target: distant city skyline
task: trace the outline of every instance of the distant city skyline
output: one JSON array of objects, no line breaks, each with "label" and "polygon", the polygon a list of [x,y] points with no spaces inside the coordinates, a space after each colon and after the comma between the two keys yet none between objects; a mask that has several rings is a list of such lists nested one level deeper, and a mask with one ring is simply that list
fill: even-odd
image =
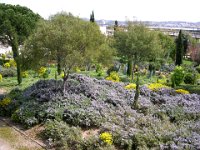
[{"label": "distant city skyline", "polygon": [[70,12],[74,15],[83,18],[89,18],[92,11],[94,11],[95,19],[116,20],[124,21],[125,20],[151,21],[181,21],[196,22],[200,22],[200,15],[199,11],[200,1],[198,0],[139,0],[122,0],[124,1],[116,0],[62,0],[52,0],[48,1],[42,0],[0,0],[0,3],[4,3],[8,4],[26,6],[46,19],[51,15],[55,14],[62,11]]}]

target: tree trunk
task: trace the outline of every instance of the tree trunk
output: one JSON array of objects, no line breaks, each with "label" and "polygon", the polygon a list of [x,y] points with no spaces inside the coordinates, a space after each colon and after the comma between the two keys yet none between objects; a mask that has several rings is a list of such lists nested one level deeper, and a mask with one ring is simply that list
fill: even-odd
[{"label": "tree trunk", "polygon": [[61,59],[59,55],[57,57],[57,70],[59,76],[61,73]]},{"label": "tree trunk", "polygon": [[20,61],[18,48],[17,39],[18,38],[14,37],[12,43],[11,44],[13,53],[13,57],[16,63],[17,67],[17,76],[18,84],[21,84],[22,80],[21,73]]},{"label": "tree trunk", "polygon": [[139,107],[139,97],[140,93],[139,84],[139,75],[137,75],[136,88],[136,92],[134,98],[133,107],[134,109],[138,109]]},{"label": "tree trunk", "polygon": [[129,57],[128,62],[127,75],[130,76],[132,75],[132,71],[133,67],[132,69],[133,65],[131,57],[130,59]]},{"label": "tree trunk", "polygon": [[131,77],[132,81],[133,81],[135,69],[136,65],[136,61],[134,61],[132,71]]},{"label": "tree trunk", "polygon": [[66,90],[66,86],[67,80],[69,76],[69,70],[67,73],[64,71],[63,84],[63,95],[65,95]]}]

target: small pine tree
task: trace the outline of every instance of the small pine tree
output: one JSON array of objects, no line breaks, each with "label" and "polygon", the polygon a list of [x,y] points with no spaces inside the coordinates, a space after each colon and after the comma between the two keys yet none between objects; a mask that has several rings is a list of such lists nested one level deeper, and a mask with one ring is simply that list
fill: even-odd
[{"label": "small pine tree", "polygon": [[90,16],[90,22],[95,22],[94,13],[94,11],[92,11],[92,14]]},{"label": "small pine tree", "polygon": [[178,37],[176,41],[176,56],[175,65],[181,66],[180,65],[182,64],[183,58],[184,45],[183,44],[183,37],[182,32],[180,29]]}]

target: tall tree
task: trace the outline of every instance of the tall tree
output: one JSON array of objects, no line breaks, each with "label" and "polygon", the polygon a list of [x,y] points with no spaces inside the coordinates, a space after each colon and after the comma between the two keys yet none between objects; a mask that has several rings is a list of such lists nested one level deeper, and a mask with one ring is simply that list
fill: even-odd
[{"label": "tall tree", "polygon": [[176,40],[176,56],[175,65],[181,66],[180,65],[182,64],[183,60],[183,53],[184,49],[183,40],[182,30],[180,30],[179,33],[178,38]]},{"label": "tall tree", "polygon": [[19,85],[22,81],[21,74],[20,62],[19,55],[19,45],[22,45],[24,41],[31,33],[35,27],[36,23],[40,17],[40,16],[29,9],[28,8],[17,5],[1,4],[0,5],[0,42],[3,42],[1,43],[9,45],[12,47],[13,57],[16,62],[17,66],[17,77],[18,83]]},{"label": "tall tree", "polygon": [[131,74],[133,79],[133,73],[132,71],[137,64],[142,61],[147,60],[147,61],[150,60],[154,59],[159,56],[162,52],[162,48],[159,42],[158,43],[158,38],[157,33],[154,32],[156,31],[151,31],[142,24],[139,23],[135,24],[130,23],[127,28],[126,31],[120,31],[116,32],[116,36],[115,37],[116,43],[115,45],[118,50],[118,51],[121,56],[126,56],[131,66],[132,63],[133,65],[133,69],[131,67],[130,70],[131,71],[129,74],[130,76]]},{"label": "tall tree", "polygon": [[93,10],[91,15],[90,13],[90,22],[95,22],[94,12]]},{"label": "tall tree", "polygon": [[49,59],[57,60],[58,54],[60,58],[60,63],[63,73],[64,71],[63,84],[63,91],[65,94],[66,82],[70,74],[74,71],[76,67],[81,67],[90,57],[96,58],[98,53],[99,48],[101,47],[105,40],[104,40],[102,35],[97,25],[80,19],[71,15],[64,13],[60,13],[62,14],[57,14],[51,17],[49,21],[45,22],[41,22],[35,33],[26,41],[24,49],[22,53],[24,60],[29,62],[29,67],[33,67],[37,65],[39,66],[45,63]]}]

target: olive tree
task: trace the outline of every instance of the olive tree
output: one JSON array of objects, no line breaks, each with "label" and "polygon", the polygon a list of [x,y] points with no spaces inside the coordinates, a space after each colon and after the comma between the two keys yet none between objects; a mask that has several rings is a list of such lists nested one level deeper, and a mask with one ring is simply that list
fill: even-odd
[{"label": "olive tree", "polygon": [[162,48],[159,42],[158,41],[158,37],[156,32],[150,30],[140,23],[129,23],[127,28],[124,29],[116,32],[115,37],[116,42],[115,45],[120,55],[121,56],[125,56],[128,60],[129,63],[131,67],[129,67],[129,74],[127,75],[132,75],[132,79],[133,77],[132,66],[133,64],[133,69],[139,62],[144,61],[146,61],[154,59],[159,56],[162,52]]},{"label": "olive tree", "polygon": [[63,90],[65,93],[65,85],[70,73],[73,73],[74,68],[79,67],[86,63],[89,59],[94,58],[98,58],[100,49],[103,44],[105,44],[105,40],[99,29],[97,25],[87,21],[84,21],[79,18],[75,17],[70,14],[60,13],[53,16],[47,21],[43,21],[38,24],[38,27],[34,34],[26,41],[22,55],[24,61],[28,61],[30,67],[36,66],[36,65],[40,66],[46,62],[50,59],[55,60],[59,63],[64,74],[63,81]]}]

